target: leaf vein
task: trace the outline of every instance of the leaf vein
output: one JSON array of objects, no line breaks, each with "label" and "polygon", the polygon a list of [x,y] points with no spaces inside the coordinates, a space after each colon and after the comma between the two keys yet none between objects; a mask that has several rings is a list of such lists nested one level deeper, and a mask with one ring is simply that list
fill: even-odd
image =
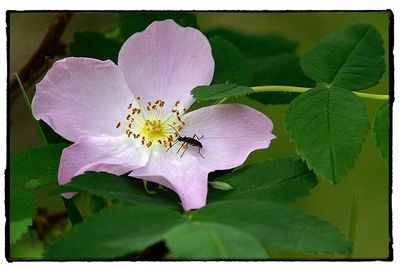
[{"label": "leaf vein", "polygon": [[330,123],[331,115],[331,91],[329,91],[328,100],[327,120],[327,124],[329,143],[329,148],[332,173],[332,178],[335,184],[336,182],[336,175],[335,168],[336,158],[335,153],[333,149],[334,149],[331,131],[331,121]]},{"label": "leaf vein", "polygon": [[335,73],[333,77],[330,81],[329,86],[333,85],[334,82],[337,76],[341,71],[348,60],[364,38],[369,30],[371,29],[369,28],[367,28],[364,32],[361,37],[358,41],[353,47],[350,51],[348,55],[345,58],[340,66]]},{"label": "leaf vein", "polygon": [[304,173],[295,175],[291,177],[286,178],[282,178],[270,185],[258,186],[257,186],[254,188],[246,188],[245,190],[237,192],[237,194],[233,196],[241,195],[246,193],[255,191],[256,190],[266,190],[270,189],[275,186],[280,184],[285,183],[289,181],[294,180],[301,177],[308,175],[311,175],[312,173],[311,171],[307,171]]}]

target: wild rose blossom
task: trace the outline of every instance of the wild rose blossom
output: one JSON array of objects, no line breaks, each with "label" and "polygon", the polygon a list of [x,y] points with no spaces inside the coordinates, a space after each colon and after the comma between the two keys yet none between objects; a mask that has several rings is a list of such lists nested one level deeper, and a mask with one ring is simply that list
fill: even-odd
[{"label": "wild rose blossom", "polygon": [[[60,163],[58,179],[59,184],[67,184],[74,177],[87,171],[104,172],[120,175],[130,172],[129,176],[158,183],[176,192],[181,200],[184,211],[202,207],[206,204],[208,172],[227,169],[241,165],[253,150],[267,148],[275,136],[271,133],[273,125],[270,119],[261,113],[247,106],[238,104],[224,104],[205,107],[186,114],[187,110],[194,101],[190,93],[193,88],[200,85],[209,85],[212,79],[214,70],[214,62],[207,38],[199,31],[191,27],[183,28],[170,19],[153,23],[142,32],[134,34],[123,45],[119,53],[118,66],[109,60],[103,61],[87,58],[66,58],[56,62],[37,86],[32,105],[34,118],[43,120],[62,136],[75,143],[63,150]],[[199,148],[176,142],[178,135],[196,138],[203,146],[199,154]],[[64,197],[71,198],[74,193],[63,193]]]}]

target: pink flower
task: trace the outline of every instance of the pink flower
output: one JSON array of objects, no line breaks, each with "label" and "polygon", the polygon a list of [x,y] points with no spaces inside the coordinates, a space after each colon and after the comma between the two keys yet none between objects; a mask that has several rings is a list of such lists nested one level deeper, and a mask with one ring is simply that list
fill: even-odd
[{"label": "pink flower", "polygon": [[[112,62],[86,58],[66,58],[56,62],[36,88],[36,93],[33,99],[32,106],[34,117],[43,120],[62,136],[75,143],[62,151],[59,171],[59,184],[66,184],[74,177],[88,171],[105,172],[120,175],[130,172],[130,176],[158,183],[176,192],[180,197],[184,210],[189,210],[202,207],[206,204],[208,172],[232,168],[242,164],[252,150],[267,148],[275,136],[271,133],[273,126],[271,120],[261,113],[247,106],[236,104],[228,104],[205,107],[189,113],[185,113],[194,101],[190,93],[193,88],[200,85],[209,85],[212,79],[214,70],[214,63],[209,42],[202,33],[192,28],[183,28],[170,19],[153,23],[145,30],[130,37],[121,48],[117,65]],[[178,136],[177,130],[181,137],[193,137],[202,144],[202,148],[191,145],[184,145],[179,141],[173,145]],[[73,197],[72,193],[63,193],[66,198]]]}]

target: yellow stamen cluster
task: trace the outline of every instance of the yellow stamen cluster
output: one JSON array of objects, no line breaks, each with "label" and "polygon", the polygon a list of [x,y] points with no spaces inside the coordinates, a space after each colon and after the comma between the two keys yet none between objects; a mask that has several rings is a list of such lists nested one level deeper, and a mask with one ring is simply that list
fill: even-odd
[{"label": "yellow stamen cluster", "polygon": [[141,136],[140,144],[150,149],[153,145],[158,144],[166,148],[171,147],[173,142],[179,135],[186,123],[182,120],[181,116],[188,111],[186,108],[179,109],[180,100],[176,101],[170,112],[163,112],[165,101],[158,99],[153,103],[149,101],[144,109],[144,107],[141,102],[141,98],[137,96],[136,100],[139,106],[140,107],[134,107],[133,102],[128,104],[127,108],[130,112],[125,116],[126,124],[117,121],[116,128],[125,127],[125,133],[128,138],[138,139]]},{"label": "yellow stamen cluster", "polygon": [[145,137],[153,137],[159,139],[163,137],[165,132],[165,127],[162,123],[161,120],[145,120],[145,123],[142,125],[141,132]]}]

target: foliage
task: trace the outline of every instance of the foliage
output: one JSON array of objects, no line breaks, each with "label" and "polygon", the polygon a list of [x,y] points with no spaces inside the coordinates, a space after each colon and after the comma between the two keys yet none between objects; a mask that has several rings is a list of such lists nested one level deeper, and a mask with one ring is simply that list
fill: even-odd
[{"label": "foliage", "polygon": [[195,99],[199,101],[211,100],[215,100],[228,97],[235,97],[249,94],[253,92],[252,88],[245,86],[239,86],[235,84],[216,84],[209,86],[198,86],[192,90],[192,94]]},{"label": "foliage", "polygon": [[120,46],[119,42],[105,36],[105,34],[87,31],[80,32],[75,32],[73,41],[69,44],[69,52],[70,56],[77,57],[84,57],[95,58],[101,60],[105,60],[109,59],[116,63],[118,59],[118,54]]},{"label": "foliage", "polygon": [[81,191],[85,191],[95,195],[107,198],[116,199],[130,203],[151,204],[172,208],[179,209],[180,206],[176,195],[164,189],[157,188],[157,187],[151,189],[157,192],[156,193],[157,199],[147,194],[143,186],[142,180],[129,177],[120,177],[106,173],[99,173],[89,172],[82,175],[75,177],[73,181],[66,185],[60,186],[50,192],[52,194],[58,194],[64,192],[71,191],[76,192]]},{"label": "foliage", "polygon": [[250,235],[239,230],[226,225],[210,222],[192,222],[177,226],[170,230],[167,235],[166,240],[174,258],[189,259],[264,259],[268,258],[266,251],[260,242]]},{"label": "foliage", "polygon": [[207,37],[220,36],[231,42],[237,46],[244,55],[248,58],[261,58],[259,57],[278,55],[284,53],[294,53],[298,45],[298,44],[283,37],[279,35],[275,34],[269,34],[257,35],[245,34],[234,31],[229,29],[223,28],[217,28],[204,33]]},{"label": "foliage", "polygon": [[[121,257],[129,253],[133,253],[162,240],[166,240],[167,245],[171,247],[173,253],[176,257],[197,258],[205,259],[210,258],[233,258],[237,259],[250,258],[266,258],[267,254],[263,250],[262,245],[307,252],[338,253],[348,253],[351,249],[351,243],[335,228],[313,216],[304,213],[296,209],[290,209],[274,203],[240,199],[229,201],[211,203],[206,207],[193,212],[189,216],[180,214],[175,211],[158,207],[146,205],[127,206],[119,208],[105,209],[94,217],[85,221],[81,224],[75,226],[73,230],[47,248],[45,256],[51,259],[104,259]],[[194,245],[188,246],[187,242],[197,239]]]},{"label": "foliage", "polygon": [[[220,36],[231,42],[246,56],[252,77],[252,85],[281,85],[304,86],[314,86],[314,82],[304,75],[300,67],[299,59],[295,54],[298,44],[279,35],[275,34],[253,35],[245,34],[222,28],[218,28],[205,33],[208,37]],[[295,93],[273,92],[264,92],[251,95],[249,97],[265,104],[283,104],[288,103],[299,95]]]},{"label": "foliage", "polygon": [[373,131],[376,143],[380,152],[381,156],[387,164],[388,163],[389,151],[389,130],[390,126],[389,117],[389,104],[388,102],[384,102],[378,109],[375,115],[375,116],[373,124]]},{"label": "foliage", "polygon": [[339,253],[349,253],[351,250],[351,242],[343,236],[340,231],[314,216],[309,215],[299,210],[285,207],[271,202],[252,200],[244,200],[239,199],[235,200],[212,203],[193,214],[192,221],[213,221],[229,225],[238,229],[242,229],[255,237],[265,245],[280,248],[302,252]]},{"label": "foliage", "polygon": [[34,200],[32,194],[11,186],[10,199],[10,214],[9,218],[10,226],[10,239],[12,244],[18,241],[27,230],[28,226],[32,224],[32,219],[35,213],[35,205]]},{"label": "foliage", "polygon": [[64,144],[51,144],[49,145],[30,149],[19,152],[11,156],[11,185],[20,188],[30,189],[43,187],[50,184],[55,184],[57,181],[57,171],[62,150],[67,146]]},{"label": "foliage", "polygon": [[383,57],[384,50],[382,38],[375,28],[369,25],[361,24],[354,24],[346,27],[322,40],[303,57],[301,61],[301,65],[306,75],[316,81],[323,82],[330,86],[338,87],[350,90],[361,90],[372,86],[378,83],[385,70],[385,65]]},{"label": "foliage", "polygon": [[172,227],[183,222],[183,220],[178,213],[168,210],[155,207],[140,205],[142,206],[115,208],[104,210],[98,214],[93,218],[86,220],[81,224],[75,226],[73,230],[48,248],[44,257],[55,259],[100,259],[118,257],[128,253],[138,251],[159,241],[163,238],[166,232]]},{"label": "foliage", "polygon": [[223,83],[233,83],[241,85],[249,85],[251,81],[251,76],[249,68],[244,55],[240,52],[238,48],[224,38],[218,36],[214,36],[209,40],[212,48],[212,52],[215,63],[214,75],[212,83],[214,84]]},{"label": "foliage", "polygon": [[[283,53],[279,54],[258,58],[251,59],[249,62],[253,72],[253,85],[283,85],[294,86],[313,87],[315,83],[312,80],[305,76],[300,66],[299,59],[294,53]],[[300,94],[297,93],[275,92],[261,92],[250,95],[250,97],[264,104],[284,104],[289,103]]]},{"label": "foliage", "polygon": [[337,184],[355,163],[356,158],[361,150],[361,146],[368,129],[368,121],[363,102],[356,96],[352,92],[338,88],[325,89],[321,88],[314,88],[302,94],[291,103],[286,111],[285,120],[286,129],[299,154],[306,160],[308,165],[318,174],[333,184]]},{"label": "foliage", "polygon": [[10,216],[9,220],[10,226],[10,235],[11,243],[18,241],[32,223],[32,218],[34,217],[36,209],[35,202],[31,190],[44,187],[57,182],[57,171],[62,149],[65,147],[65,144],[54,144],[50,145],[26,150],[15,154],[11,156],[10,177]]},{"label": "foliage", "polygon": [[[317,82],[323,82],[322,86],[310,90],[301,94],[278,95],[278,100],[272,95],[267,103],[281,103],[285,100],[289,102],[296,97],[289,105],[285,115],[285,128],[298,153],[316,173],[329,182],[335,184],[341,181],[355,163],[369,126],[363,102],[350,91],[355,90],[360,90],[377,84],[385,70],[383,55],[382,39],[376,29],[369,25],[361,24],[354,24],[346,27],[322,40],[307,52],[301,60],[301,67],[306,75]],[[193,96],[198,100],[216,99],[250,94],[255,92],[247,88],[211,85],[207,87],[203,86],[192,91]],[[276,56],[277,60],[269,56],[267,63],[261,59],[256,59],[260,64],[256,66],[279,70],[279,63],[292,63],[292,69],[295,65],[295,56],[282,55]],[[270,72],[272,80],[265,83],[274,81],[278,84],[294,85],[302,83],[310,85],[304,78],[303,74],[296,71],[291,78],[298,77],[291,83],[280,81],[279,76],[289,77],[284,70],[280,70],[279,75],[275,75],[274,70]],[[375,132],[376,136],[382,136],[377,141],[383,156],[387,156],[387,147],[383,141],[387,141],[387,125],[383,121],[382,125],[376,128],[382,131]],[[378,113],[381,118],[388,119],[388,114]],[[260,100],[265,97],[256,98]]]},{"label": "foliage", "polygon": [[208,201],[216,201],[230,199],[246,199],[269,200],[276,202],[291,202],[297,199],[308,195],[310,190],[318,184],[314,174],[307,167],[304,162],[298,160],[294,160],[290,158],[280,158],[278,159],[271,159],[238,169],[231,173],[225,175],[218,178],[219,181],[225,182],[232,186],[233,190],[224,192],[211,190],[208,196]]},{"label": "foliage", "polygon": [[167,19],[172,19],[181,26],[198,28],[196,16],[192,13],[172,12],[141,12],[125,12],[119,14],[119,31],[121,40],[123,41],[130,37],[134,33],[142,31],[153,21],[159,21]]}]

